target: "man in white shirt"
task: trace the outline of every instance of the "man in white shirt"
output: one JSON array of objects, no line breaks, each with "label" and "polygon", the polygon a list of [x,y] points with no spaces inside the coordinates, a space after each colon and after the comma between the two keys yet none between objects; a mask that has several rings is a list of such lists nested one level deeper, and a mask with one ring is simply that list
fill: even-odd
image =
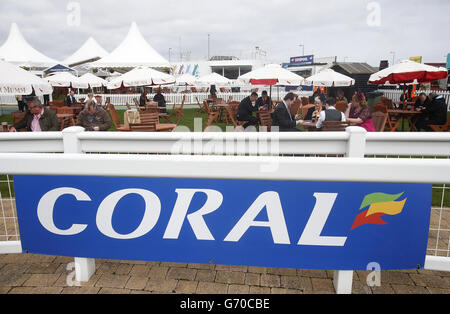
[{"label": "man in white shirt", "polygon": [[329,97],[326,101],[325,105],[326,109],[327,110],[322,110],[319,115],[318,121],[316,127],[317,129],[321,129],[324,121],[336,121],[345,122],[346,120],[345,114],[339,111],[335,108],[336,103],[336,99],[333,97]]}]

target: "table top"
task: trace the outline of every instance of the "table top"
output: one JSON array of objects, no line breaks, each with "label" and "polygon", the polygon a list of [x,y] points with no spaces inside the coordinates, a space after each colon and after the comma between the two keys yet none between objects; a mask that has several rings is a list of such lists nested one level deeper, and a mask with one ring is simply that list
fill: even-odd
[{"label": "table top", "polygon": [[317,123],[318,122],[314,122],[310,120],[305,120],[301,123],[300,124],[301,126],[308,127],[316,127]]},{"label": "table top", "polygon": [[391,109],[393,110],[388,110],[388,113],[401,114],[412,114],[410,115],[418,114],[422,114],[422,112],[421,111],[405,110],[395,109]]},{"label": "table top", "polygon": [[63,118],[72,117],[75,115],[73,114],[57,114],[58,119],[59,118]]}]

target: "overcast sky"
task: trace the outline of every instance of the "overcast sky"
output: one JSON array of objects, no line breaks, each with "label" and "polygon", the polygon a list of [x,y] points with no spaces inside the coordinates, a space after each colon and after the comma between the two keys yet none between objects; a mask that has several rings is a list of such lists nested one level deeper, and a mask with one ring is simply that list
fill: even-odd
[{"label": "overcast sky", "polygon": [[[381,59],[392,60],[393,56],[390,52],[394,51],[397,60],[422,55],[425,62],[445,62],[447,53],[450,53],[450,35],[448,19],[450,0],[398,0],[394,1],[344,0],[323,0],[319,1],[295,0],[262,1],[258,0],[161,0],[149,1],[83,0],[75,1],[53,0],[0,0],[0,46],[7,38],[11,23],[16,22],[28,42],[38,50],[50,57],[61,60],[75,52],[91,35],[108,51],[112,51],[125,38],[132,21],[136,22],[147,41],[162,55],[168,59],[169,48],[172,48],[172,61],[180,61],[180,45],[183,52],[190,52],[192,61],[206,59],[208,51],[208,34],[211,35],[211,55],[235,55],[243,59],[251,56],[257,46],[267,52],[267,60],[276,63],[287,62],[290,57],[302,55],[300,44],[304,44],[305,54],[313,54],[318,57],[338,56],[338,61],[359,61],[378,66]],[[70,6],[71,2],[79,3],[81,22],[76,24],[76,5]]]}]

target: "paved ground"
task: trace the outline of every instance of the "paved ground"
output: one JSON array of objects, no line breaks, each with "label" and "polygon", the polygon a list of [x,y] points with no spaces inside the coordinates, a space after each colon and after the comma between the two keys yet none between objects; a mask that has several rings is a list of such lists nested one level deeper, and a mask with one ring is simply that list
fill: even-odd
[{"label": "paved ground", "polygon": [[[78,287],[67,285],[67,278],[73,270],[67,270],[68,263],[74,262],[72,258],[37,255],[9,254],[11,255],[0,255],[0,293],[18,294],[29,293],[56,294],[126,294],[133,293],[144,294],[148,293],[223,294],[327,294],[334,293],[332,281],[333,271],[319,271],[249,267],[239,267],[212,265],[100,260],[96,260],[96,272],[89,282]],[[353,294],[450,294],[450,272],[415,271],[381,271],[381,287],[368,287],[366,283],[368,272],[354,272]]]}]

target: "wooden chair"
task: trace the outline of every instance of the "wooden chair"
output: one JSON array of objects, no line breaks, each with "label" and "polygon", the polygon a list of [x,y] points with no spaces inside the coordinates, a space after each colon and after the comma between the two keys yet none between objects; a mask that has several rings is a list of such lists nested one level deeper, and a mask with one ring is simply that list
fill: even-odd
[{"label": "wooden chair", "polygon": [[290,112],[292,116],[293,117],[295,117],[298,113],[299,115],[299,113],[301,106],[301,100],[298,100],[298,99],[291,105]]},{"label": "wooden chair", "polygon": [[[15,112],[11,112],[12,118],[12,124],[15,124],[21,121],[25,117],[26,113],[27,112],[17,111],[13,111]],[[18,132],[25,132],[26,130],[26,128],[22,128],[24,129],[17,129]]]},{"label": "wooden chair", "polygon": [[[260,126],[267,127],[267,131],[270,132],[271,132],[272,121],[272,117],[269,111],[264,109],[260,110],[259,111]],[[300,104],[299,102],[299,106],[300,108]]]},{"label": "wooden chair", "polygon": [[305,118],[307,114],[309,109],[315,106],[314,104],[309,104],[305,106],[302,106],[301,111],[302,109],[302,116],[303,120]]},{"label": "wooden chair", "polygon": [[63,107],[65,103],[65,101],[63,100],[59,101],[49,101],[49,106]]},{"label": "wooden chair", "polygon": [[116,111],[114,105],[113,105],[109,103],[107,106],[110,113],[111,118],[114,125],[119,132],[123,131],[124,132],[128,132],[132,130],[129,128],[124,127],[124,126],[120,121]]},{"label": "wooden chair", "polygon": [[335,108],[343,113],[345,113],[345,112],[347,108],[347,102],[343,101],[339,101],[338,103],[337,101]]},{"label": "wooden chair", "polygon": [[204,100],[203,105],[204,103],[204,107],[208,115],[208,119],[206,124],[206,128],[207,128],[212,125],[213,122],[216,122],[217,124],[217,119],[219,115],[219,112],[217,111],[212,111],[207,101],[208,100]]},{"label": "wooden chair", "polygon": [[447,123],[444,125],[430,125],[430,127],[434,130],[432,131],[439,132],[445,132],[449,131],[450,127],[450,120],[448,119],[447,118]]},{"label": "wooden chair", "polygon": [[305,97],[302,97],[301,100],[302,106],[305,106],[309,104],[309,98]]},{"label": "wooden chair", "polygon": [[388,115],[387,112],[377,111],[373,113],[372,116],[373,121],[376,132],[384,132],[386,125]]},{"label": "wooden chair", "polygon": [[58,107],[56,113],[59,114],[74,114],[74,108],[65,106],[61,107]]},{"label": "wooden chair", "polygon": [[322,124],[322,131],[330,132],[334,132],[345,131],[349,124],[348,122],[324,121]]},{"label": "wooden chair", "polygon": [[386,106],[381,103],[376,103],[378,104],[374,104],[373,107],[374,112],[378,112],[387,113],[387,109]]},{"label": "wooden chair", "polygon": [[[154,130],[155,131],[171,131],[176,128],[177,124],[161,124],[159,121],[159,113],[141,113],[140,115],[140,119],[141,123],[140,124],[130,124],[130,129],[133,131],[132,125],[136,128],[136,126],[142,125],[155,125]],[[153,126],[152,126],[146,131],[151,131],[152,128],[153,130]]]},{"label": "wooden chair", "polygon": [[182,101],[181,105],[177,108],[175,104],[174,107],[171,113],[169,114],[168,119],[169,119],[174,115],[177,117],[176,124],[178,124],[182,116],[183,118],[184,116],[183,109],[185,104],[186,96],[187,95],[184,95]]},{"label": "wooden chair", "polygon": [[201,103],[198,98],[197,95],[195,98],[199,107],[200,108],[196,111],[199,113],[206,113],[206,108],[204,107],[204,103]]}]

